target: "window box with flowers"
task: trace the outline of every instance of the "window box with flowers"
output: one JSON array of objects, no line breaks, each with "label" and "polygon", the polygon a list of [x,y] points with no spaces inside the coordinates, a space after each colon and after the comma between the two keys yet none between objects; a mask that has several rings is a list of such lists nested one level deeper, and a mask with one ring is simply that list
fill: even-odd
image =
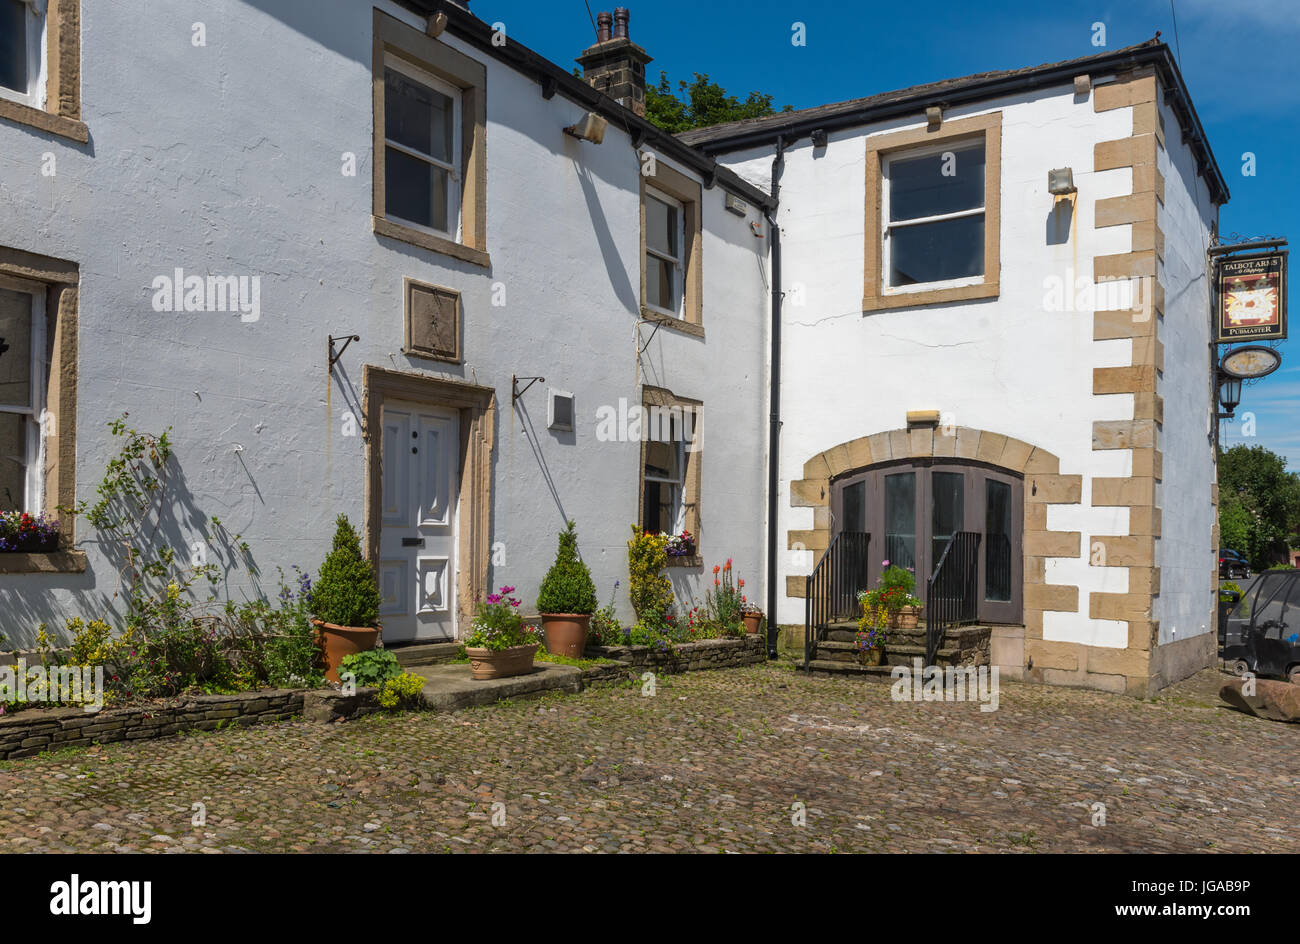
[{"label": "window box with flowers", "polygon": [[42,515],[34,516],[26,512],[8,511],[0,513],[0,553],[49,553],[57,550],[59,542],[59,522]]}]

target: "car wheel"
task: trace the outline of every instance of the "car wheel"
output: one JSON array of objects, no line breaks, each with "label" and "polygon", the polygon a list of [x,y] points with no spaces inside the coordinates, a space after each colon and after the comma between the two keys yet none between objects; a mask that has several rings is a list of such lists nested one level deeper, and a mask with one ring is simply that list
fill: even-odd
[{"label": "car wheel", "polygon": [[1231,664],[1230,673],[1240,678],[1250,672],[1250,666],[1245,660],[1239,659]]},{"label": "car wheel", "polygon": [[1298,665],[1290,668],[1288,675],[1288,679],[1291,684],[1300,685],[1300,665]]}]

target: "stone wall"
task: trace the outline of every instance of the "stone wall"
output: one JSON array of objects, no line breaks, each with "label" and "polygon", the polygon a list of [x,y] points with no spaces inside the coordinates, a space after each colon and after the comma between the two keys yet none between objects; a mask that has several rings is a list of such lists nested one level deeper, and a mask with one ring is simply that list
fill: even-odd
[{"label": "stone wall", "polygon": [[30,709],[0,716],[0,759],[18,758],[56,749],[119,741],[161,737],[192,729],[211,730],[230,725],[286,720],[302,715],[305,692],[290,690],[266,690],[235,695],[207,695],[190,697],[171,705],[103,709],[97,712],[89,712],[81,708]]},{"label": "stone wall", "polygon": [[585,654],[588,658],[607,658],[614,659],[633,669],[654,669],[669,674],[710,669],[738,667],[763,663],[767,659],[764,638],[761,634],[748,634],[742,638],[702,640],[698,642],[678,644],[670,651],[662,651],[646,646],[587,647]]}]

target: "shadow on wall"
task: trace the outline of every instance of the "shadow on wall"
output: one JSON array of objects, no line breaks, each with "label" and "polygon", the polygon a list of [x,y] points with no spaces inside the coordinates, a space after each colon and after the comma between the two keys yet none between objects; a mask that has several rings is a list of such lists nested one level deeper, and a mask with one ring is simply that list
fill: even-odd
[{"label": "shadow on wall", "polygon": [[[128,501],[117,497],[106,509],[121,521],[134,522],[133,527],[111,533],[98,531],[83,517],[78,523],[79,547],[88,551],[88,571],[72,575],[24,575],[20,577],[0,577],[0,630],[5,634],[2,649],[26,649],[34,647],[42,622],[54,640],[66,642],[65,622],[78,616],[86,622],[101,618],[118,630],[125,628],[132,569],[146,571],[142,584],[153,597],[164,594],[169,581],[199,565],[212,565],[214,582],[201,578],[193,584],[193,599],[200,601],[210,600],[212,609],[219,610],[230,597],[230,582],[242,569],[258,597],[266,597],[259,570],[250,550],[241,548],[241,539],[199,509],[175,453],[166,461],[163,491],[143,515]],[[156,572],[146,565],[163,561],[163,567]]]},{"label": "shadow on wall", "polygon": [[514,412],[520,417],[524,435],[534,455],[546,485],[559,512],[561,524],[567,523],[568,517],[552,475],[550,471],[533,423],[523,399],[519,399],[514,402]]}]

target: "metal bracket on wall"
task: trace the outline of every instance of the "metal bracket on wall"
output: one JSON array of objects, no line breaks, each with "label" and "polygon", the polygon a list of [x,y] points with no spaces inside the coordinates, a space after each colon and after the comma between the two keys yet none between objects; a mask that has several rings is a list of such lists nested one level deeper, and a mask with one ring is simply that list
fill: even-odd
[{"label": "metal bracket on wall", "polygon": [[[512,374],[512,404],[523,396],[526,392],[534,383],[541,382],[545,382],[545,378],[540,376],[524,377],[519,377]],[[529,381],[521,391],[518,387],[518,383],[522,380]]]},{"label": "metal bracket on wall", "polygon": [[[352,342],[360,340],[360,336],[355,334],[348,336],[330,336],[328,339],[328,356],[330,369],[332,369]],[[342,348],[335,352],[335,341],[344,341]]]}]

